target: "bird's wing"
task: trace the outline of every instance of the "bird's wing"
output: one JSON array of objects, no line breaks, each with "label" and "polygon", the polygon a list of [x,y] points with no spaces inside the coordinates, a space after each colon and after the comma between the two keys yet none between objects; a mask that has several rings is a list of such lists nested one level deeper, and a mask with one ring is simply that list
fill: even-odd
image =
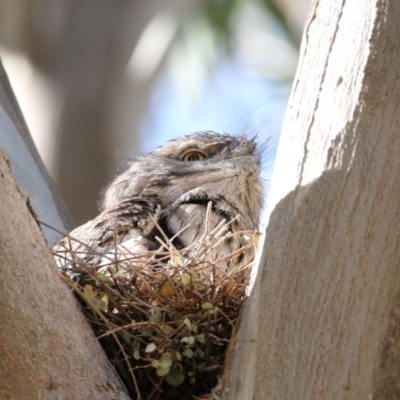
[{"label": "bird's wing", "polygon": [[74,230],[53,248],[57,263],[60,268],[66,268],[72,263],[82,262],[99,265],[105,262],[104,258],[115,258],[117,252],[122,254],[124,252],[136,254],[154,249],[155,245],[150,238],[152,233],[156,228],[156,222],[159,218],[161,211],[160,205],[154,198],[134,197],[119,203],[113,207],[102,212],[99,216]]}]

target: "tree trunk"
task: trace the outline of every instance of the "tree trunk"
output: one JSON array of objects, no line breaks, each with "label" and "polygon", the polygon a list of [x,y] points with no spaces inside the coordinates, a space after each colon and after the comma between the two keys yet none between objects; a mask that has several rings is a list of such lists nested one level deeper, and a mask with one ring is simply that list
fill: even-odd
[{"label": "tree trunk", "polygon": [[[0,399],[128,399],[116,375],[67,286],[62,283],[53,258],[31,210],[31,202],[44,220],[61,225],[60,230],[68,224],[68,217],[39,159],[0,64],[0,261],[0,318],[1,322],[0,337]],[[17,171],[23,188],[29,193],[29,201],[17,186],[11,174],[10,164],[13,172]],[[14,156],[11,163],[4,157],[2,147],[7,147],[7,153]]]},{"label": "tree trunk", "polygon": [[5,157],[0,152],[0,276],[0,318],[2,322],[0,332],[0,399],[128,399],[94,335],[79,309],[77,303],[69,289],[61,281],[52,256],[37,223],[27,207],[26,200],[15,184]]},{"label": "tree trunk", "polygon": [[272,183],[269,206],[269,220],[256,284],[246,306],[229,375],[229,399],[375,399],[400,399],[400,247],[399,243],[400,209],[400,83],[399,75],[400,45],[399,37],[400,3],[396,0],[350,0],[339,2],[326,0],[313,3],[304,34],[300,61],[285,122]]}]

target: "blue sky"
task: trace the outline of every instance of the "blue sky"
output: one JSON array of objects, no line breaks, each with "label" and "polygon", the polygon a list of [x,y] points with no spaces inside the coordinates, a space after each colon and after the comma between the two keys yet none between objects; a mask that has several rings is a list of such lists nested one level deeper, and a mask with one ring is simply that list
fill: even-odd
[{"label": "blue sky", "polygon": [[[185,87],[177,85],[169,71],[162,73],[153,86],[150,101],[150,108],[141,125],[141,134],[143,139],[146,133],[147,138],[141,142],[147,143],[145,151],[150,150],[170,139],[191,132],[205,130],[211,130],[238,135],[251,130],[259,135],[260,140],[270,139],[262,177],[269,182],[277,145],[290,89],[290,83],[279,81],[269,81],[261,78],[235,60],[225,61],[218,65],[202,91],[195,100]],[[148,138],[148,132],[152,132],[152,136]]]}]

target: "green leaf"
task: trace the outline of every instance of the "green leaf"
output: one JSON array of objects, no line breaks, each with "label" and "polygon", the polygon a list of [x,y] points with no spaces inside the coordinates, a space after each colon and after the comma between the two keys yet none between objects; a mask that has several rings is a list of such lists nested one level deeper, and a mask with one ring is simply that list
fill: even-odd
[{"label": "green leaf", "polygon": [[182,372],[175,368],[170,370],[165,379],[168,384],[172,386],[176,387],[182,384],[185,378],[185,376]]},{"label": "green leaf", "polygon": [[180,266],[183,264],[183,259],[179,254],[175,254],[172,258],[171,256],[171,261],[172,261],[174,265],[179,267]]},{"label": "green leaf", "polygon": [[157,369],[156,370],[156,374],[161,377],[167,375],[169,372],[173,363],[172,364],[172,360],[169,354],[168,353],[164,353],[158,363]]},{"label": "green leaf", "polygon": [[187,343],[189,345],[193,345],[195,342],[195,337],[193,336],[186,336],[188,337],[183,337],[181,340],[182,343]]},{"label": "green leaf", "polygon": [[112,279],[111,279],[108,277],[104,275],[100,274],[99,273],[97,277],[100,282],[106,284],[111,284],[113,283]]},{"label": "green leaf", "polygon": [[161,331],[163,334],[168,336],[172,334],[174,330],[173,328],[167,325],[160,325],[159,327]]},{"label": "green leaf", "polygon": [[153,310],[153,312],[150,316],[149,318],[149,322],[156,322],[160,320],[161,316],[161,312],[158,310]]},{"label": "green leaf", "polygon": [[200,334],[195,336],[195,338],[199,343],[204,344],[205,342],[205,337],[204,333],[202,333]]},{"label": "green leaf", "polygon": [[169,354],[168,353],[164,353],[161,358],[159,362],[159,365],[165,368],[170,368],[172,365],[172,359],[171,359]]},{"label": "green leaf", "polygon": [[214,307],[216,308],[209,309],[208,312],[210,314],[216,314],[218,311],[218,307]]},{"label": "green leaf", "polygon": [[191,280],[191,276],[187,273],[183,273],[181,277],[181,281],[184,286],[186,287],[190,285]]},{"label": "green leaf", "polygon": [[156,374],[161,377],[166,375],[170,372],[170,368],[168,367],[164,367],[160,365],[156,370]]},{"label": "green leaf", "polygon": [[196,351],[197,356],[200,358],[204,358],[205,356],[205,352],[199,349]]},{"label": "green leaf", "polygon": [[185,350],[184,348],[183,354],[182,352],[183,356],[184,356],[188,358],[192,358],[193,356],[193,352],[190,348],[186,348]]},{"label": "green leaf", "polygon": [[97,308],[103,311],[106,311],[107,309],[107,303],[100,299],[92,299],[91,301],[95,306]]},{"label": "green leaf", "polygon": [[189,345],[193,345],[195,342],[195,337],[193,336],[188,336],[188,343]]},{"label": "green leaf", "polygon": [[136,349],[133,354],[133,358],[138,361],[139,361],[141,357],[140,358],[140,353],[138,349]]},{"label": "green leaf", "polygon": [[201,306],[201,308],[206,310],[213,309],[213,305],[209,302],[204,302]]}]

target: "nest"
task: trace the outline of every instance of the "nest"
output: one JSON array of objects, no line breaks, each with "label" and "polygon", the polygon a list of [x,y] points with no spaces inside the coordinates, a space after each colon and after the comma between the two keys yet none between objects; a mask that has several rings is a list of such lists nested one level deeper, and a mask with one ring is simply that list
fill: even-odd
[{"label": "nest", "polygon": [[[244,300],[258,235],[256,231],[230,233],[227,224],[221,224],[187,248],[178,251],[169,238],[158,239],[161,247],[156,251],[120,256],[116,254],[100,266],[84,264],[77,255],[71,254],[73,261],[63,273],[63,278],[80,298],[86,315],[109,358],[121,377],[132,398],[147,400],[164,399],[196,399],[219,398],[217,394],[224,390],[222,375],[240,311]],[[234,234],[247,237],[247,245],[222,259],[214,260],[210,256],[212,250],[230,240]]]}]

